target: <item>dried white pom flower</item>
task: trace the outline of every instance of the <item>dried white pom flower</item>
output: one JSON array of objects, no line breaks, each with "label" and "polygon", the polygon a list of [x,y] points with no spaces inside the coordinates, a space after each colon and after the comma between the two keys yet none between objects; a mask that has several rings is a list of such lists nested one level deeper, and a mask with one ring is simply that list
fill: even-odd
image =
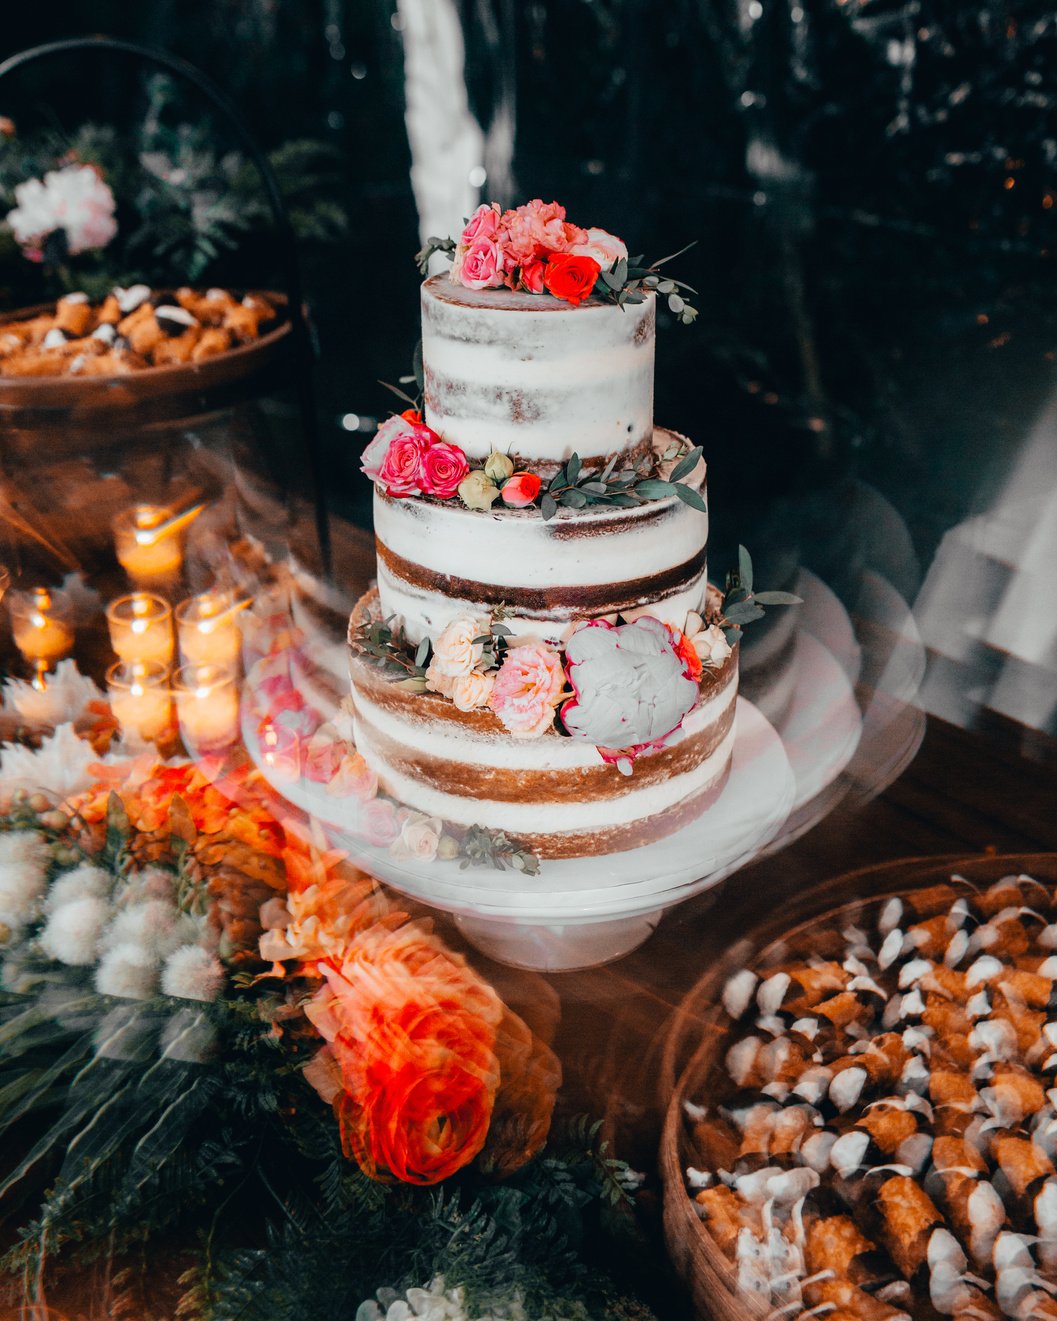
[{"label": "dried white pom flower", "polygon": [[50,855],[47,842],[39,832],[18,830],[0,834],[0,922],[10,928],[19,928],[36,916],[46,885],[46,873]]},{"label": "dried white pom flower", "polygon": [[47,957],[71,966],[87,966],[96,962],[101,935],[111,916],[108,902],[98,895],[86,894],[62,905],[51,913],[40,936],[40,947]]},{"label": "dried white pom flower", "polygon": [[192,943],[198,938],[198,928],[193,919],[162,898],[130,904],[118,913],[103,938],[104,950],[125,943],[137,944],[152,954],[156,961],[160,962],[181,945]]},{"label": "dried white pom flower", "polygon": [[107,896],[111,883],[111,877],[106,871],[85,862],[54,880],[48,890],[44,907],[46,912],[50,913],[67,903],[87,896],[103,898]]},{"label": "dried white pom flower", "polygon": [[215,999],[221,989],[224,979],[224,969],[220,962],[207,950],[197,945],[184,945],[169,956],[162,973],[162,989],[165,994],[178,998],[207,1002]]},{"label": "dried white pom flower", "polygon": [[158,963],[151,953],[139,945],[130,942],[115,946],[103,956],[95,975],[95,986],[101,994],[122,998],[142,1000],[150,998],[157,989]]}]

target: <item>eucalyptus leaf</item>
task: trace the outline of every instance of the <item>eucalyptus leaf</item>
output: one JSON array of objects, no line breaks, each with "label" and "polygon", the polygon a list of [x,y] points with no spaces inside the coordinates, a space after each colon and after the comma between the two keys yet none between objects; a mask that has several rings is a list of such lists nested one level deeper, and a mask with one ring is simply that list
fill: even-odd
[{"label": "eucalyptus leaf", "polygon": [[552,495],[548,492],[543,495],[541,502],[541,513],[544,521],[548,521],[556,515],[557,511],[557,504]]},{"label": "eucalyptus leaf", "polygon": [[751,593],[753,585],[753,567],[751,557],[746,547],[739,545],[739,574],[741,586],[747,591]]},{"label": "eucalyptus leaf", "polygon": [[678,315],[683,311],[685,304],[681,296],[676,293],[671,293],[668,297],[668,306],[671,312]]},{"label": "eucalyptus leaf", "polygon": [[730,624],[745,624],[756,620],[764,616],[765,611],[752,600],[744,602],[736,603],[728,608],[724,607],[724,616]]},{"label": "eucalyptus leaf", "polygon": [[415,654],[414,662],[416,666],[421,667],[425,664],[429,651],[430,645],[428,637],[423,637],[419,644]]},{"label": "eucalyptus leaf", "polygon": [[624,281],[617,276],[614,272],[606,271],[601,271],[599,278],[611,290],[618,291],[623,288]]},{"label": "eucalyptus leaf", "polygon": [[703,447],[695,446],[688,452],[671,473],[670,480],[676,482],[682,479],[695,469],[703,453]]},{"label": "eucalyptus leaf", "polygon": [[766,591],[754,593],[754,600],[764,605],[792,605],[803,604],[803,599],[794,594],[782,591]]},{"label": "eucalyptus leaf", "polygon": [[642,502],[631,494],[623,492],[616,492],[609,495],[607,503],[619,507],[636,507]]},{"label": "eucalyptus leaf", "polygon": [[675,484],[675,493],[683,503],[703,513],[707,513],[707,505],[701,492],[681,482]]},{"label": "eucalyptus leaf", "polygon": [[676,489],[672,482],[651,478],[642,480],[636,483],[635,491],[638,495],[647,499],[663,498],[676,494]]},{"label": "eucalyptus leaf", "polygon": [[560,500],[561,504],[570,507],[579,509],[585,507],[588,502],[587,496],[577,489],[569,489],[562,493]]},{"label": "eucalyptus leaf", "polygon": [[592,480],[581,483],[578,489],[589,494],[602,495],[606,494],[608,489],[606,483],[600,480]]},{"label": "eucalyptus leaf", "polygon": [[570,486],[575,486],[579,478],[582,468],[582,463],[578,454],[574,453],[567,462],[566,469],[567,481]]}]

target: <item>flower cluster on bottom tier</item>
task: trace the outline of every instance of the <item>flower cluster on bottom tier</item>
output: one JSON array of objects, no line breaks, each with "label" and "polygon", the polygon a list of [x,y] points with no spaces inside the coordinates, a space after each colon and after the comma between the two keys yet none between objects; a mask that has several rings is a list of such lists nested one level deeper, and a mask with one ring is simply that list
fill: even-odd
[{"label": "flower cluster on bottom tier", "polygon": [[[622,851],[661,838],[698,816],[719,795],[729,771],[734,742],[734,716],[737,693],[737,648],[719,664],[702,669],[699,702],[660,748],[636,760],[632,775],[621,774],[590,742],[564,736],[554,727],[535,739],[516,738],[487,707],[465,712],[437,692],[416,692],[393,682],[353,648],[351,660],[355,746],[375,772],[384,791],[408,806],[463,826],[477,825],[506,832],[545,859]],[[350,638],[380,614],[375,589],[359,600],[350,620]]]}]

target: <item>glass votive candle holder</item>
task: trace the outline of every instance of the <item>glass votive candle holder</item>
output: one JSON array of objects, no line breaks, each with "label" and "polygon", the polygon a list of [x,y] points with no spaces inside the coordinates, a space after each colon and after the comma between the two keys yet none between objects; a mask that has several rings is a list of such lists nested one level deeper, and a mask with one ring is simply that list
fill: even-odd
[{"label": "glass votive candle holder", "polygon": [[242,639],[239,616],[244,603],[227,592],[210,592],[187,599],[176,607],[176,621],[181,659],[185,664],[237,666],[241,655]]},{"label": "glass votive candle holder", "polygon": [[108,605],[106,613],[112,648],[120,660],[131,663],[140,662],[158,662],[167,668],[171,665],[174,651],[174,638],[172,610],[167,601],[159,595],[145,592],[134,593],[117,598]]},{"label": "glass votive candle holder", "polygon": [[155,741],[165,735],[171,724],[171,696],[168,679],[168,665],[157,660],[131,661],[122,660],[110,667],[105,677],[111,710],[121,729],[123,740],[131,746],[140,746]]},{"label": "glass votive candle holder", "polygon": [[237,740],[239,731],[239,702],[235,671],[231,666],[187,664],[175,672],[172,685],[181,737],[188,752],[195,756],[205,756],[224,752]]},{"label": "glass votive candle holder", "polygon": [[39,676],[71,652],[74,640],[73,617],[73,603],[68,594],[60,590],[41,587],[35,587],[25,591],[12,591],[7,596],[15,644],[25,660],[33,666]]},{"label": "glass votive candle holder", "polygon": [[288,727],[269,720],[259,730],[259,741],[263,761],[278,779],[289,780],[299,779],[301,774],[301,739],[296,731]]},{"label": "glass votive candle holder", "polygon": [[143,588],[171,586],[178,578],[183,565],[182,523],[173,519],[172,511],[165,507],[146,504],[138,504],[117,515],[113,523],[116,554],[119,562],[133,582]]}]

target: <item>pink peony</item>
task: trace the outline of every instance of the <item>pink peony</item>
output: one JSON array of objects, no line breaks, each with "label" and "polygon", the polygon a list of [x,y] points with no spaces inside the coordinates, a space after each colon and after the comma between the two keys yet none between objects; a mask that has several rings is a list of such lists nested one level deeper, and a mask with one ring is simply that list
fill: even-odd
[{"label": "pink peony", "polygon": [[394,804],[388,799],[377,797],[367,802],[363,808],[361,833],[370,845],[387,849],[400,835],[401,822]]},{"label": "pink peony", "polygon": [[444,441],[432,445],[423,454],[421,466],[421,478],[423,493],[442,499],[452,498],[456,493],[459,485],[469,472],[469,465],[463,450]]},{"label": "pink peony", "polygon": [[598,619],[580,626],[567,641],[566,658],[575,697],[562,707],[561,718],[571,736],[596,744],[605,759],[615,761],[625,773],[630,773],[630,761],[637,755],[658,748],[676,730],[699,699],[698,684],[687,676],[683,657],[678,653],[671,631],[663,622],[647,616],[617,627]]},{"label": "pink peony", "polygon": [[505,728],[516,738],[532,738],[541,736],[553,723],[554,709],[565,687],[565,676],[559,655],[540,644],[529,644],[509,649],[495,680],[489,704]]},{"label": "pink peony", "polygon": [[71,164],[60,170],[46,173],[43,180],[33,178],[15,187],[16,208],[8,213],[7,219],[16,241],[30,260],[41,261],[43,241],[60,230],[64,232],[68,254],[75,256],[85,251],[105,247],[117,233],[114,195],[95,166],[83,164]]},{"label": "pink peony", "polygon": [[496,287],[502,283],[501,272],[502,259],[499,247],[493,240],[479,237],[467,250],[461,264],[459,272],[459,281],[465,287],[477,290]]},{"label": "pink peony", "polygon": [[501,213],[498,203],[482,204],[469,219],[460,237],[460,244],[468,248],[479,238],[495,241],[499,228]]}]

